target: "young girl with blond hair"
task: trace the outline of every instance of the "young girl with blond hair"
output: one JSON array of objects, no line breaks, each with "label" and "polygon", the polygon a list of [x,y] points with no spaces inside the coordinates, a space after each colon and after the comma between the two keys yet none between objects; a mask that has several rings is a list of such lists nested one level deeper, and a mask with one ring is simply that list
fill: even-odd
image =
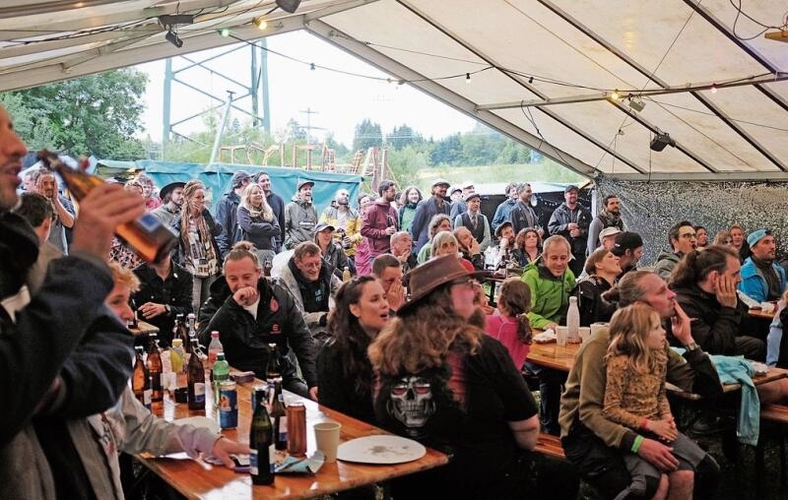
[{"label": "young girl with blond hair", "polygon": [[[603,415],[609,420],[631,428],[638,433],[630,452],[625,454],[624,459],[632,479],[631,485],[616,498],[626,498],[629,494],[642,495],[649,485],[658,485],[654,500],[669,499],[692,499],[695,469],[708,455],[692,441],[677,430],[666,395],[665,381],[667,366],[666,336],[658,313],[648,305],[638,303],[620,309],[613,315],[610,325],[610,343],[605,360],[607,368]],[[673,454],[679,464],[677,470],[665,473],[638,455],[639,448],[645,438],[657,439],[670,445]]]}]

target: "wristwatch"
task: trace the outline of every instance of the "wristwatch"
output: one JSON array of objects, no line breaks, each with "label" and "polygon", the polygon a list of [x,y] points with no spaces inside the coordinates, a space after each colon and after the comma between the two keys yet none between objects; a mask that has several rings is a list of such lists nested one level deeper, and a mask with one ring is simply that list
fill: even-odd
[{"label": "wristwatch", "polygon": [[692,341],[684,346],[687,351],[690,352],[695,350],[699,348],[699,347],[696,342]]}]

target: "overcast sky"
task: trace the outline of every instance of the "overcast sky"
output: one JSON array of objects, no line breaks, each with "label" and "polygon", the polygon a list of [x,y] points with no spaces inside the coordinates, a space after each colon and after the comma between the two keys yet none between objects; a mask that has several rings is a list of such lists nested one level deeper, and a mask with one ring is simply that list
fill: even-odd
[{"label": "overcast sky", "polygon": [[[323,69],[310,70],[309,66],[269,52],[268,66],[270,104],[272,132],[281,131],[292,117],[306,127],[308,108],[317,113],[311,115],[312,136],[322,140],[324,132],[319,127],[333,131],[335,139],[351,147],[355,126],[367,117],[380,124],[385,135],[395,126],[407,124],[426,137],[440,138],[454,133],[472,130],[475,121],[407,85],[400,86]],[[267,38],[269,50],[306,62],[347,72],[385,78],[389,76],[348,54],[305,32],[295,32]],[[194,66],[179,73],[178,78],[225,100],[227,90],[236,90],[236,100],[242,92],[239,87],[219,76],[218,71],[245,85],[250,83],[250,50],[248,46],[227,56],[205,63],[214,72]],[[145,132],[158,142],[162,134],[163,85],[165,61],[159,61],[139,66],[150,77],[146,99],[149,106],[144,116]],[[172,92],[171,121],[176,122],[219,103],[179,83],[173,83]],[[202,120],[197,118],[176,126],[175,131],[185,135],[205,128]],[[230,50],[225,48],[186,56],[194,62],[205,60],[212,55]],[[183,58],[174,58],[173,70],[192,64]],[[232,117],[244,121],[250,118],[234,110]],[[251,102],[248,98],[238,103],[251,111]]]}]

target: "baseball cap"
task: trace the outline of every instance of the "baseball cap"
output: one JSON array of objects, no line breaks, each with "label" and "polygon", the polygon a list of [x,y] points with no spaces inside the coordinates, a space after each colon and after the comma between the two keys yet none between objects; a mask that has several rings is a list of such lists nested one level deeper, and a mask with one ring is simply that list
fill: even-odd
[{"label": "baseball cap", "polygon": [[762,239],[766,236],[768,236],[772,234],[771,230],[767,229],[759,229],[750,233],[747,237],[747,244],[751,247],[758,243]]},{"label": "baseball cap", "polygon": [[564,190],[564,193],[568,193],[574,190],[575,191],[579,191],[579,189],[577,186],[573,185],[569,184],[571,185],[567,185]]},{"label": "baseball cap", "polygon": [[315,228],[315,232],[318,233],[325,230],[330,229],[331,231],[335,231],[335,227],[333,225],[326,223],[319,223]]},{"label": "baseball cap", "polygon": [[633,251],[644,245],[642,237],[638,234],[633,232],[622,232],[616,235],[615,244],[610,252],[617,256],[623,256],[627,250]]},{"label": "baseball cap", "polygon": [[297,184],[297,191],[300,191],[304,186],[308,185],[313,187],[315,183],[313,181],[306,179],[300,179]]},{"label": "baseball cap", "polygon": [[231,184],[233,188],[237,188],[241,186],[246,181],[251,179],[250,175],[244,170],[239,170],[234,173],[232,177]]}]

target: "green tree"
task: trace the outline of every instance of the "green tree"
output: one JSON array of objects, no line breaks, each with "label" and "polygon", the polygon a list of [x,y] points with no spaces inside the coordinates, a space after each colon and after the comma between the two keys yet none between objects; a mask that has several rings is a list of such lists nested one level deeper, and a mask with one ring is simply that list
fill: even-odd
[{"label": "green tree", "polygon": [[397,127],[395,126],[391,133],[387,135],[386,140],[391,147],[396,150],[400,150],[406,146],[423,142],[423,137],[406,124],[401,125],[403,126]]},{"label": "green tree", "polygon": [[90,153],[97,157],[121,160],[132,160],[146,157],[146,152],[142,142],[133,136],[142,128],[141,116],[145,107],[141,98],[146,88],[147,76],[137,69],[122,69],[45,85],[30,89],[8,92],[3,98],[16,115],[23,117],[18,129],[31,149],[46,147],[77,154]]},{"label": "green tree", "polygon": [[383,136],[381,130],[381,126],[377,123],[373,123],[370,119],[365,119],[355,127],[355,133],[353,145],[353,150],[366,149],[373,147],[381,147],[383,142]]}]

